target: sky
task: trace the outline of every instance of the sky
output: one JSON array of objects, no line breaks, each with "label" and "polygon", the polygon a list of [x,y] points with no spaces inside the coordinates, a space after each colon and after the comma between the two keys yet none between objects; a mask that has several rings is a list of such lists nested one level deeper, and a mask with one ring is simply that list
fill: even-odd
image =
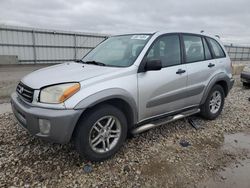
[{"label": "sky", "polygon": [[207,33],[214,35],[219,35],[224,43],[229,43],[246,45],[250,45],[250,0],[122,0],[32,0],[0,0],[0,24],[23,26],[33,27],[38,28],[51,29],[109,34],[117,34],[139,32],[170,31],[182,31],[199,32],[203,30]]}]

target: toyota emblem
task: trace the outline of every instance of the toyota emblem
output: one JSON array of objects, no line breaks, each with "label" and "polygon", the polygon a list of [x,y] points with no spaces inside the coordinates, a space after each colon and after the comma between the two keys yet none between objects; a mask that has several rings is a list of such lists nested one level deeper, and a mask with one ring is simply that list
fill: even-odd
[{"label": "toyota emblem", "polygon": [[21,86],[19,91],[21,95],[22,94],[24,90],[23,86],[22,88]]}]

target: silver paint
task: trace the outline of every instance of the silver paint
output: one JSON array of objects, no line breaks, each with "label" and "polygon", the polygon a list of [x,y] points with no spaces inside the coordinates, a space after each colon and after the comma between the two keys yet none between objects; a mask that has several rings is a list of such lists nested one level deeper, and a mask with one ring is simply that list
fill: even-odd
[{"label": "silver paint", "polygon": [[[131,67],[118,68],[120,67],[109,67],[93,65],[89,65],[72,62],[68,62],[39,70],[32,73],[24,77],[21,81],[26,85],[35,89],[33,102],[29,104],[24,102],[18,102],[14,95],[12,100],[13,104],[17,103],[19,107],[20,112],[28,112],[28,117],[33,119],[41,113],[43,118],[48,118],[56,117],[57,122],[64,123],[57,117],[61,117],[64,121],[69,120],[59,116],[66,111],[75,114],[73,123],[65,125],[64,130],[69,130],[65,135],[65,139],[59,138],[60,142],[67,142],[71,136],[79,117],[79,113],[84,113],[85,109],[92,107],[97,104],[106,100],[115,99],[121,99],[129,105],[134,117],[133,124],[155,117],[192,106],[198,106],[203,103],[213,85],[219,81],[224,81],[230,90],[233,84],[230,60],[228,54],[223,58],[187,64],[183,64],[164,68],[158,71],[151,71],[138,73],[138,68],[143,58],[153,42],[160,36],[170,32],[155,32],[152,36]],[[79,91],[63,103],[59,104],[47,104],[39,102],[39,94],[41,89],[47,86],[67,82],[79,82],[81,87]],[[187,71],[180,75],[175,73],[179,69],[183,69]],[[209,62],[215,64],[215,67],[211,68],[208,67]],[[53,124],[52,129],[60,126],[57,124]],[[33,120],[28,122],[35,125]],[[219,42],[217,38],[210,36]],[[154,105],[146,105],[153,102]],[[56,138],[60,135],[52,135]],[[28,126],[32,128],[32,124]]]}]

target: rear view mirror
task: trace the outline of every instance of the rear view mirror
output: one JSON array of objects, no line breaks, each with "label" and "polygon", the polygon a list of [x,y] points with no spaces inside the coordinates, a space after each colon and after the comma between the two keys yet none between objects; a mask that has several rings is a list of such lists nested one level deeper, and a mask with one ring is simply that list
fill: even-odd
[{"label": "rear view mirror", "polygon": [[145,65],[145,69],[143,70],[147,71],[150,71],[161,70],[162,66],[161,60],[148,60]]}]

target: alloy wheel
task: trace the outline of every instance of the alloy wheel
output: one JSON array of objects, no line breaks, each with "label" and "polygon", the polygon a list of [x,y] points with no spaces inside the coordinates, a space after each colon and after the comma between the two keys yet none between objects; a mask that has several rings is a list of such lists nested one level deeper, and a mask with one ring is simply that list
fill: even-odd
[{"label": "alloy wheel", "polygon": [[113,149],[117,144],[120,138],[121,134],[121,124],[119,120],[116,117],[112,116],[105,116],[96,121],[91,129],[89,136],[89,142],[92,149],[93,150],[98,153],[105,153]]},{"label": "alloy wheel", "polygon": [[218,112],[221,106],[222,101],[222,97],[220,92],[218,91],[214,91],[212,95],[210,100],[209,105],[210,112],[214,114]]}]

